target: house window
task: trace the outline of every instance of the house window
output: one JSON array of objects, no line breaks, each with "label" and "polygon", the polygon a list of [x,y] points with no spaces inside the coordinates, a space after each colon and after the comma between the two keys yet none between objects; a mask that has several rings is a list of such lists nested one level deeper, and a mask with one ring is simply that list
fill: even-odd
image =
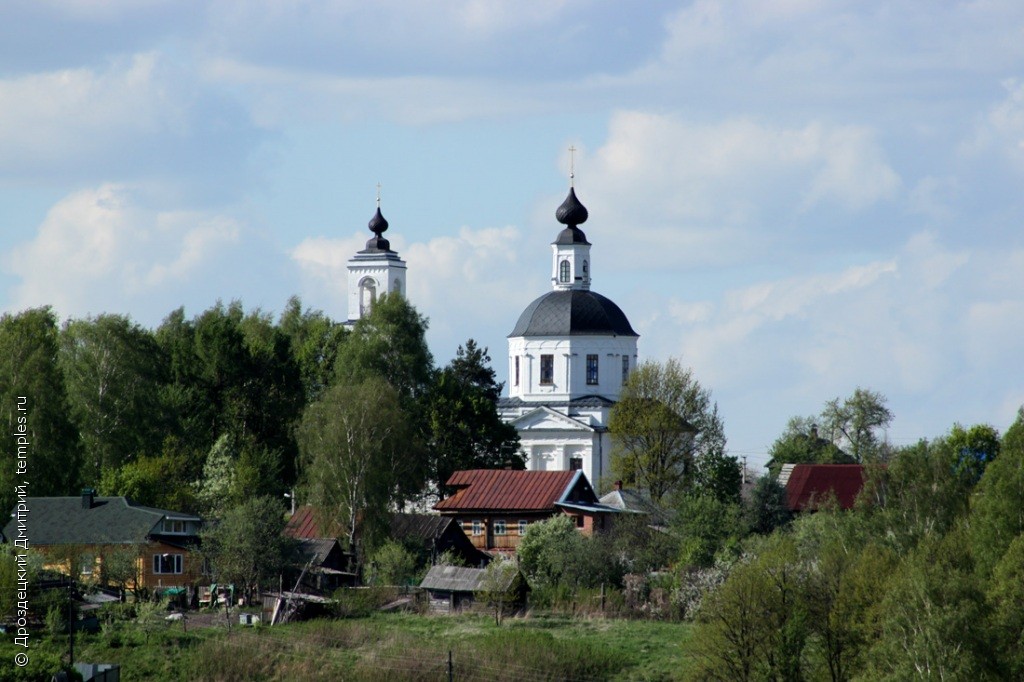
[{"label": "house window", "polygon": [[153,556],[153,574],[182,574],[183,558],[181,554],[158,554]]},{"label": "house window", "polygon": [[564,260],[560,262],[559,275],[559,279],[561,283],[568,283],[570,280],[570,264],[568,260]]},{"label": "house window", "polygon": [[576,456],[570,458],[569,463],[569,471],[577,471],[582,470],[583,466],[583,461],[582,457]]},{"label": "house window", "polygon": [[520,379],[520,357],[516,356],[514,359],[514,381],[513,385],[518,387]]},{"label": "house window", "polygon": [[544,354],[540,356],[540,385],[553,385],[554,365],[554,356],[550,354]]},{"label": "house window", "polygon": [[165,519],[163,523],[163,529],[165,533],[174,534],[186,534],[186,522],[181,520],[175,520]]},{"label": "house window", "polygon": [[599,380],[599,375],[598,371],[599,363],[597,354],[588,354],[586,357],[586,383],[589,385],[597,385]]},{"label": "house window", "polygon": [[518,532],[520,536],[526,535],[528,524],[528,520],[518,520]]},{"label": "house window", "polygon": [[577,528],[583,528],[584,526],[584,517],[582,516],[575,516],[575,524]]},{"label": "house window", "polygon": [[622,381],[624,385],[627,381],[629,376],[630,366],[630,359],[628,355],[622,355]]},{"label": "house window", "polygon": [[479,520],[472,520],[472,533],[475,537],[483,534],[482,522]]},{"label": "house window", "polygon": [[493,534],[496,536],[502,536],[506,535],[506,520],[495,520],[493,526]]}]

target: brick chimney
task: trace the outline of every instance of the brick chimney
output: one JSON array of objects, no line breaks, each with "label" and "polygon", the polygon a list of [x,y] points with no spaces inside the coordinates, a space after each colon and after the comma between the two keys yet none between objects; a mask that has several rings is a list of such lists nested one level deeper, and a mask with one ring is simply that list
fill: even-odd
[{"label": "brick chimney", "polygon": [[92,508],[95,496],[95,490],[91,488],[83,488],[81,491],[81,498],[82,508],[87,510]]}]

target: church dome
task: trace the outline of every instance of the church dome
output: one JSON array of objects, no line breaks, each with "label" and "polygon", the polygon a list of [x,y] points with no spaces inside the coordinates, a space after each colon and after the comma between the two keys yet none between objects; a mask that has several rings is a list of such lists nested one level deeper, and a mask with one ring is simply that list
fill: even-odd
[{"label": "church dome", "polygon": [[509,337],[584,335],[629,336],[638,337],[622,310],[610,299],[589,290],[575,289],[552,291],[536,299],[524,310]]}]

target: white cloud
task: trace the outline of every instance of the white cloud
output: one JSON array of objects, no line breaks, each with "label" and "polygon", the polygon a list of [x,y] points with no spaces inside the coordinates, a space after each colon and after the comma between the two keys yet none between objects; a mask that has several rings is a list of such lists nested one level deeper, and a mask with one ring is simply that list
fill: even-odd
[{"label": "white cloud", "polygon": [[1007,96],[990,107],[977,127],[973,137],[963,145],[964,151],[974,154],[993,150],[998,154],[1004,155],[1024,168],[1024,83],[1010,78],[1002,83]]},{"label": "white cloud", "polygon": [[774,227],[773,223],[793,224],[806,219],[804,214],[820,208],[843,213],[855,212],[892,199],[902,184],[871,132],[860,127],[813,123],[793,128],[736,118],[718,123],[696,123],[674,115],[624,111],[612,116],[606,142],[577,166],[584,169],[579,183],[581,197],[595,217],[595,235],[629,233],[628,256],[634,265],[649,261],[649,244],[659,244],[659,253],[672,255],[674,265],[740,260],[780,245],[767,242],[766,228]]},{"label": "white cloud", "polygon": [[83,190],[67,196],[52,207],[31,241],[17,245],[3,262],[4,269],[18,278],[8,305],[11,310],[50,304],[63,315],[79,316],[103,311],[126,312],[136,303],[157,291],[172,292],[191,282],[200,270],[216,260],[226,247],[236,244],[240,237],[240,227],[234,220],[222,216],[183,211],[163,212],[142,207],[136,202],[131,189],[122,185],[106,184],[95,189]]}]

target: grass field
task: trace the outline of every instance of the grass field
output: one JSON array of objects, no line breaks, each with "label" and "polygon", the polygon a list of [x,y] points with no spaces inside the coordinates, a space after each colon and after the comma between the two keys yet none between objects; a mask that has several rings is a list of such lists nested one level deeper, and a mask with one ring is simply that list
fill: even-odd
[{"label": "grass field", "polygon": [[[428,682],[447,680],[448,651],[452,654],[455,681],[467,682],[631,680],[664,681],[681,679],[688,666],[687,648],[691,630],[689,625],[640,621],[538,617],[507,619],[499,628],[486,616],[425,616],[394,614],[357,619],[313,621],[269,628],[234,628],[230,635],[222,628],[194,629],[184,634],[178,624],[144,631],[129,626],[119,632],[77,637],[76,660],[121,663],[123,680],[337,680],[397,682],[408,680]],[[39,637],[32,642],[37,653],[65,652],[66,638],[50,639]],[[12,660],[14,646],[4,643],[0,655]]]}]

